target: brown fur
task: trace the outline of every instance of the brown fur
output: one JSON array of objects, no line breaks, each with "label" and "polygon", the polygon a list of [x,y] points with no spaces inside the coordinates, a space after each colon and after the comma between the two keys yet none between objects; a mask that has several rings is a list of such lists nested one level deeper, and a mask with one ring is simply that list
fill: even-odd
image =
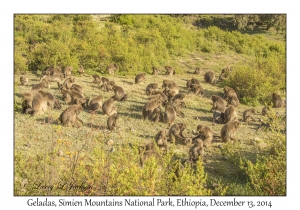
[{"label": "brown fur", "polygon": [[215,84],[215,73],[213,71],[209,71],[205,73],[204,78],[205,82],[213,84],[214,82]]},{"label": "brown fur", "polygon": [[225,124],[227,123],[238,119],[237,114],[237,112],[234,106],[230,105],[229,105],[224,112],[224,120]]},{"label": "brown fur", "polygon": [[236,97],[229,97],[228,100],[228,104],[235,106],[233,107],[238,107],[239,103],[239,99]]},{"label": "brown fur", "polygon": [[127,94],[126,94],[124,89],[120,86],[114,85],[112,88],[115,94],[114,96],[113,96],[116,101],[123,101],[127,100]]},{"label": "brown fur", "polygon": [[105,114],[109,116],[114,115],[112,114],[117,113],[116,107],[114,105],[114,98],[112,97],[110,98],[103,103],[102,108],[103,114]]},{"label": "brown fur", "polygon": [[23,100],[22,105],[23,113],[35,115],[45,114],[43,113],[47,111],[47,100],[43,98],[43,96],[38,92],[33,92],[29,93],[24,93],[23,96],[24,102]]},{"label": "brown fur", "polygon": [[142,111],[143,119],[145,120],[146,118],[150,120],[154,118],[153,115],[153,111],[157,108],[161,107],[162,105],[162,104],[161,100],[157,99],[152,99],[147,102],[146,103],[143,107]]},{"label": "brown fur", "polygon": [[102,108],[103,100],[103,99],[102,95],[99,95],[95,97],[90,101],[89,105],[89,109],[91,112],[95,112],[96,111],[100,108]]},{"label": "brown fur", "polygon": [[114,75],[118,70],[119,69],[118,65],[114,63],[110,63],[106,68],[107,71],[110,75]]},{"label": "brown fur", "polygon": [[204,144],[202,140],[199,138],[194,141],[196,141],[194,145],[189,149],[189,161],[193,162],[194,163],[198,160],[200,156],[204,156],[204,148],[203,144]]},{"label": "brown fur", "polygon": [[210,127],[207,127],[209,126],[199,124],[197,127],[197,130],[199,133],[198,137],[195,138],[198,138],[200,136],[204,138],[203,143],[204,147],[209,147],[211,145],[213,137],[213,133]]},{"label": "brown fur", "polygon": [[180,142],[183,144],[187,143],[185,142],[185,138],[182,133],[186,128],[186,124],[184,123],[178,123],[173,125],[172,125],[169,130],[169,141],[173,143]]},{"label": "brown fur", "polygon": [[197,84],[194,84],[190,86],[190,89],[189,94],[191,92],[196,95],[203,96],[204,94],[204,90],[201,85]]},{"label": "brown fur", "polygon": [[243,112],[243,121],[246,122],[248,122],[251,118],[253,121],[257,121],[253,118],[253,116],[256,112],[254,108],[250,108],[246,110]]},{"label": "brown fur", "polygon": [[142,73],[138,74],[135,78],[135,84],[139,84],[143,82],[144,82],[146,74],[145,73]]},{"label": "brown fur", "polygon": [[158,88],[158,84],[156,83],[150,83],[146,88],[146,95],[149,95],[147,96],[152,95],[153,91],[154,91]]},{"label": "brown fur", "polygon": [[237,131],[240,127],[240,122],[236,120],[237,121],[232,121],[224,125],[221,130],[221,139],[223,142],[236,141],[235,135]]},{"label": "brown fur", "polygon": [[44,80],[32,86],[32,91],[37,90],[42,90],[46,87],[49,87],[49,84],[45,81]]},{"label": "brown fur", "polygon": [[61,109],[61,105],[59,100],[55,98],[55,96],[48,92],[41,90],[37,91],[40,93],[47,102],[47,105],[52,109]]},{"label": "brown fur", "polygon": [[83,125],[83,122],[78,116],[83,109],[81,105],[72,105],[70,106],[62,112],[59,118],[60,122],[65,126],[69,126],[73,125],[78,121],[80,121]]},{"label": "brown fur", "polygon": [[166,131],[164,130],[160,130],[155,136],[154,138],[157,145],[160,149],[164,148],[167,152],[167,142]]},{"label": "brown fur", "polygon": [[28,81],[29,81],[27,77],[23,75],[20,77],[20,81],[21,85],[28,85]]},{"label": "brown fur", "polygon": [[177,113],[176,115],[176,113],[175,109],[169,104],[168,103],[165,107],[165,112],[163,116],[163,119],[164,123],[169,125],[169,128],[174,121],[175,121]]},{"label": "brown fur", "polygon": [[111,131],[116,129],[117,119],[118,119],[118,115],[119,114],[115,113],[113,114],[108,118],[107,122],[107,126],[108,130],[109,130]]},{"label": "brown fur", "polygon": [[175,75],[175,70],[170,66],[165,66],[166,71],[165,74],[166,75],[171,75],[169,76]]},{"label": "brown fur", "polygon": [[93,83],[97,84],[98,86],[101,82],[101,77],[98,75],[95,74],[91,76],[94,78]]},{"label": "brown fur", "polygon": [[211,99],[213,103],[213,105],[210,111],[213,112],[211,111],[216,111],[221,112],[221,113],[225,111],[226,107],[226,102],[220,97],[216,95],[212,95],[211,98]]},{"label": "brown fur", "polygon": [[286,106],[286,101],[281,98],[281,96],[275,93],[273,93],[272,96],[273,108],[281,108]]},{"label": "brown fur", "polygon": [[152,70],[153,70],[152,75],[153,75],[157,76],[159,72],[157,68],[153,67]]},{"label": "brown fur", "polygon": [[232,71],[232,67],[227,67],[229,66],[225,67],[224,70],[223,68],[219,77],[220,82],[221,81],[225,79],[228,78],[228,77]]},{"label": "brown fur", "polygon": [[63,71],[64,77],[64,78],[71,77],[72,73],[71,73],[73,69],[73,67],[72,66],[68,66],[66,67],[65,67]]},{"label": "brown fur", "polygon": [[226,102],[229,98],[230,97],[236,97],[237,99],[237,94],[235,90],[233,88],[226,86],[223,88],[224,94],[224,100],[226,100]]}]

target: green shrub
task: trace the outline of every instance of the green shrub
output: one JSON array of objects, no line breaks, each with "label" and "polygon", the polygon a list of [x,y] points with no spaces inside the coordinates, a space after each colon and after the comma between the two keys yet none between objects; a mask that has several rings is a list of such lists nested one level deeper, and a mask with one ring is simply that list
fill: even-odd
[{"label": "green shrub", "polygon": [[241,102],[247,104],[252,105],[256,105],[265,103],[270,101],[271,95],[273,92],[277,92],[282,89],[285,89],[285,61],[280,59],[281,60],[276,60],[277,57],[273,56],[268,58],[257,57],[253,64],[253,65],[246,64],[242,65],[238,65],[234,66],[234,69],[229,78],[224,83],[224,84],[233,88],[236,90]]},{"label": "green shrub", "polygon": [[280,134],[282,133],[277,132],[277,134],[270,139],[270,156],[263,156],[259,157],[256,163],[252,163],[252,162],[248,160],[244,161],[241,161],[241,169],[244,170],[248,177],[250,186],[251,186],[255,195],[276,196],[274,195],[285,196],[286,194],[286,139],[285,135]]}]

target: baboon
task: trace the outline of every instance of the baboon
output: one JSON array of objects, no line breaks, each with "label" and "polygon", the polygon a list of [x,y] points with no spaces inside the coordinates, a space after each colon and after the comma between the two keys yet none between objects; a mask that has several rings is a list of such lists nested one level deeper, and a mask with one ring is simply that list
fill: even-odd
[{"label": "baboon", "polygon": [[228,104],[235,106],[233,107],[238,107],[239,103],[239,99],[238,98],[234,96],[230,96],[228,99]]},{"label": "baboon", "polygon": [[190,91],[188,93],[192,92],[193,94],[203,96],[204,94],[204,90],[201,85],[197,84],[193,84],[191,85],[190,86]]},{"label": "baboon", "polygon": [[236,141],[237,139],[235,137],[236,132],[239,128],[240,126],[240,122],[236,120],[237,121],[232,121],[224,125],[221,130],[221,139],[223,142]]},{"label": "baboon", "polygon": [[114,63],[110,63],[106,68],[107,72],[111,75],[115,75],[113,74],[118,71],[119,68],[117,64]]},{"label": "baboon", "polygon": [[144,164],[144,162],[145,160],[154,155],[157,157],[159,157],[158,153],[156,152],[156,148],[154,143],[149,143],[144,146],[140,146],[139,148],[140,162],[142,168]]},{"label": "baboon", "polygon": [[160,107],[156,107],[158,108],[155,108],[152,112],[149,117],[149,120],[155,122],[155,123],[159,122],[163,122],[163,114]]},{"label": "baboon", "polygon": [[100,108],[102,108],[103,99],[102,95],[99,95],[95,97],[89,102],[89,108],[90,112],[95,112]]},{"label": "baboon", "polygon": [[179,93],[179,89],[177,85],[176,86],[170,85],[168,88],[167,86],[163,92],[168,98],[169,99],[170,99],[175,96],[175,95]]},{"label": "baboon", "polygon": [[155,141],[157,145],[160,149],[164,148],[166,152],[167,150],[167,142],[166,131],[164,130],[160,130],[154,137]]},{"label": "baboon", "polygon": [[175,100],[176,101],[172,102],[172,105],[175,111],[177,116],[184,118],[185,116],[185,115],[181,110],[181,108],[186,107],[185,103],[183,102],[185,101],[177,100],[179,99]]},{"label": "baboon", "polygon": [[164,79],[163,81],[162,88],[166,89],[165,88],[177,87],[178,88],[177,84],[175,84],[177,83],[172,80],[170,80]]},{"label": "baboon", "polygon": [[152,74],[153,75],[157,76],[159,72],[157,68],[153,67],[152,68],[153,71]]},{"label": "baboon", "polygon": [[200,137],[205,139],[203,141],[203,146],[205,147],[209,147],[211,145],[213,137],[213,133],[210,127],[207,127],[209,126],[199,124],[197,127],[197,132],[198,130],[199,134],[197,137],[193,138],[193,141],[198,138]]},{"label": "baboon", "polygon": [[209,71],[205,73],[204,78],[205,82],[212,84],[215,83],[215,73],[213,71]]},{"label": "baboon", "polygon": [[80,76],[84,75],[84,69],[82,65],[79,65],[79,67],[78,71],[77,71]]},{"label": "baboon", "polygon": [[64,77],[64,78],[71,77],[71,73],[73,69],[73,67],[72,66],[69,66],[65,67],[63,71]]},{"label": "baboon", "polygon": [[165,74],[166,75],[172,75],[170,76],[175,75],[175,70],[170,66],[165,66],[166,71]]},{"label": "baboon", "polygon": [[273,93],[272,96],[273,108],[281,108],[286,106],[286,101],[281,98],[281,96],[275,93]]},{"label": "baboon", "polygon": [[118,115],[119,114],[115,113],[113,114],[108,118],[107,123],[107,128],[111,131],[116,129],[117,119],[118,119]]},{"label": "baboon", "polygon": [[250,120],[248,119],[253,119],[251,120],[256,121],[253,117],[253,116],[256,112],[254,108],[250,108],[246,110],[243,112],[243,120],[244,122],[248,122]]},{"label": "baboon", "polygon": [[84,108],[88,107],[89,98],[75,98],[73,101],[74,104],[80,105]]},{"label": "baboon", "polygon": [[47,102],[47,105],[52,109],[61,109],[61,105],[59,100],[55,98],[55,96],[48,92],[41,90],[37,91],[40,93]]},{"label": "baboon", "polygon": [[224,112],[220,112],[214,111],[213,116],[213,125],[215,125],[215,123],[220,124],[225,124],[225,119]]},{"label": "baboon", "polygon": [[234,106],[232,105],[228,105],[228,106],[224,112],[224,121],[225,125],[227,123],[238,119],[237,114],[237,112]]},{"label": "baboon", "polygon": [[113,96],[116,101],[123,101],[127,100],[127,94],[126,94],[124,89],[120,86],[114,85],[112,88],[115,94],[114,96]]},{"label": "baboon", "polygon": [[93,84],[94,83],[98,85],[101,83],[101,77],[98,75],[95,74],[91,76],[94,78]]},{"label": "baboon", "polygon": [[152,99],[158,99],[162,101],[163,102],[167,102],[168,100],[167,96],[162,92],[160,91],[153,91],[152,94],[153,96],[150,97],[150,101]]},{"label": "baboon", "polygon": [[72,86],[75,81],[74,78],[67,78],[67,80],[66,78],[64,82],[61,86],[60,84],[60,88],[64,88],[63,87],[67,89],[71,89]]},{"label": "baboon", "polygon": [[201,155],[203,158],[204,154],[204,148],[203,144],[204,145],[203,141],[199,138],[198,137],[195,141],[195,143],[189,150],[189,161],[192,161],[190,162],[195,163],[199,158]]},{"label": "baboon", "polygon": [[156,83],[150,83],[146,88],[146,95],[149,95],[147,96],[152,95],[153,91],[154,91],[158,88],[158,84]]},{"label": "baboon", "polygon": [[226,103],[221,97],[216,95],[212,95],[211,98],[211,99],[213,103],[213,105],[210,111],[212,112],[215,111],[221,112],[221,113],[225,111],[226,107]]},{"label": "baboon", "polygon": [[62,69],[61,66],[58,66],[54,68],[53,66],[51,66],[47,67],[43,72],[42,75],[58,75],[56,74],[60,75],[62,73]]},{"label": "baboon", "polygon": [[77,84],[75,84],[73,83],[70,89],[71,90],[76,91],[82,94],[83,94],[83,90],[82,86],[81,86]]},{"label": "baboon", "polygon": [[232,67],[227,67],[229,66],[225,67],[224,70],[223,68],[219,77],[220,82],[221,81],[224,80],[226,77],[227,79],[232,70]]},{"label": "baboon", "polygon": [[178,123],[173,125],[172,125],[169,130],[169,140],[171,143],[175,143],[181,141],[181,143],[186,144],[185,139],[185,138],[182,133],[186,128],[186,124],[184,123]]},{"label": "baboon", "polygon": [[[113,91],[113,87],[115,84],[115,82],[114,81],[110,81],[106,86],[106,90],[109,91]],[[126,94],[126,96],[127,96],[127,95]]]},{"label": "baboon", "polygon": [[163,119],[164,123],[169,125],[169,128],[173,122],[174,122],[176,118],[176,114],[177,115],[175,110],[171,105],[167,103],[165,106],[165,113],[163,115]]},{"label": "baboon", "polygon": [[29,81],[27,77],[23,75],[20,77],[20,81],[21,85],[28,85],[28,81]]},{"label": "baboon", "polygon": [[175,95],[174,96],[171,100],[173,102],[177,101],[178,100],[182,101],[185,97],[185,94],[179,93]]},{"label": "baboon", "polygon": [[59,89],[60,87],[60,83],[63,79],[63,74],[57,74],[53,75],[45,75],[41,77],[40,81],[45,81],[50,84],[50,82],[56,82],[58,86]]},{"label": "baboon", "polygon": [[32,86],[32,91],[37,90],[41,90],[45,88],[45,87],[49,87],[49,83],[48,85],[47,81],[44,81],[44,80]]},{"label": "baboon", "polygon": [[146,73],[142,73],[138,74],[135,78],[135,84],[139,84],[143,82],[144,82]]},{"label": "baboon", "polygon": [[77,122],[77,120],[83,124],[84,124],[83,122],[78,116],[83,109],[81,105],[77,105],[76,103],[76,105],[72,105],[65,109],[61,114],[59,118],[60,122],[65,126],[70,126],[75,123]]},{"label": "baboon", "polygon": [[147,102],[146,103],[143,107],[142,111],[143,119],[145,120],[146,118],[150,120],[154,118],[153,115],[153,111],[157,108],[161,107],[162,105],[162,104],[161,100],[157,99],[152,99]]},{"label": "baboon", "polygon": [[190,86],[196,84],[196,85],[200,85],[200,83],[198,79],[192,78],[192,79],[187,81],[186,86],[189,90],[190,88]]},{"label": "baboon", "polygon": [[35,115],[44,114],[45,111],[46,113],[47,107],[47,100],[43,98],[43,96],[38,92],[32,92],[30,93],[24,93],[23,96],[24,101],[22,103],[22,112],[26,114],[30,114]]},{"label": "baboon", "polygon": [[230,97],[237,97],[236,91],[232,88],[227,86],[226,85],[223,89],[224,93],[224,100],[226,100],[226,102],[229,98]]},{"label": "baboon", "polygon": [[109,116],[110,116],[116,113],[117,113],[116,107],[114,105],[114,98],[112,97],[108,99],[103,103],[102,108],[102,109],[104,116],[105,114]]},{"label": "baboon", "polygon": [[61,88],[61,92],[63,95],[63,99],[66,103],[70,103],[72,100],[72,95],[71,91],[67,89],[64,87]]},{"label": "baboon", "polygon": [[194,72],[194,74],[195,74],[199,75],[200,73],[200,68],[198,67],[197,66]]},{"label": "baboon", "polygon": [[102,87],[103,86],[104,87],[111,81],[107,78],[106,77],[102,77],[101,82],[102,80],[103,85],[101,86],[102,89]]},{"label": "baboon", "polygon": [[100,89],[105,89],[107,91],[113,91],[112,87],[116,84],[115,83],[114,81],[110,81],[108,78],[104,77],[103,76],[101,80],[103,84],[101,85]]}]

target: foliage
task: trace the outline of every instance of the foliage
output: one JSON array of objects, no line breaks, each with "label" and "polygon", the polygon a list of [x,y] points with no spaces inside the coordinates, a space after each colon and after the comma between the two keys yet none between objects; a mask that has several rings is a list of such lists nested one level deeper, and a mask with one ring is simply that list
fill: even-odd
[{"label": "foliage", "polygon": [[97,71],[105,74],[105,67],[112,62],[117,63],[119,67],[119,74],[136,74],[142,71],[151,73],[153,65],[161,69],[166,65],[173,66],[178,74],[185,71],[179,67],[179,63],[175,60],[179,56],[185,56],[190,53],[198,52],[209,53],[209,54],[234,52],[254,56],[259,52],[268,57],[276,52],[278,57],[285,53],[285,46],[280,43],[276,43],[267,41],[260,37],[245,35],[235,31],[224,31],[217,27],[209,27],[205,29],[197,29],[189,27],[186,20],[191,16],[153,15],[111,15],[107,21],[99,21],[92,15],[22,15],[15,15],[15,71],[18,72],[26,71],[39,72],[51,65],[56,66],[72,66],[75,71],[81,63],[84,67],[87,74]]},{"label": "foliage", "polygon": [[272,196],[276,195],[285,196],[286,194],[286,143],[285,136],[277,132],[277,135],[270,140],[270,156],[263,156],[259,157],[256,163],[254,165],[250,160],[241,161],[241,169],[244,170],[248,177],[251,188],[252,187],[254,195],[265,195]]},{"label": "foliage", "polygon": [[243,29],[252,30],[258,27],[259,26],[265,26],[266,30],[268,30],[272,27],[284,27],[285,29],[286,19],[286,15],[280,14],[238,14],[234,15],[234,23],[237,27],[239,29]]},{"label": "foliage", "polygon": [[[182,165],[177,161],[173,161],[174,154],[172,151],[164,156],[162,152],[158,151],[159,157],[153,155],[145,161],[143,167],[140,166],[140,156],[138,150],[138,145],[125,143],[115,147],[113,153],[109,147],[104,145],[95,147],[91,152],[88,159],[84,151],[93,143],[86,141],[80,148],[72,149],[72,142],[62,139],[58,139],[48,143],[50,147],[43,152],[38,154],[34,154],[27,157],[22,157],[20,153],[15,152],[15,195],[128,195],[210,195],[210,191],[204,187],[206,183],[206,175],[202,163],[200,159],[194,167],[189,164]],[[60,127],[52,128],[59,133]],[[221,187],[218,190],[223,193],[225,189]],[[51,189],[41,186],[51,186],[54,188]]]},{"label": "foliage", "polygon": [[234,69],[227,80],[224,81],[224,85],[229,86],[236,90],[239,98],[243,103],[254,105],[262,104],[269,101],[273,92],[277,92],[280,90],[284,90],[286,85],[285,60],[284,58],[278,60],[278,57],[274,56],[271,56],[267,58],[261,57],[257,57],[252,65],[248,64],[241,64],[234,66]]}]

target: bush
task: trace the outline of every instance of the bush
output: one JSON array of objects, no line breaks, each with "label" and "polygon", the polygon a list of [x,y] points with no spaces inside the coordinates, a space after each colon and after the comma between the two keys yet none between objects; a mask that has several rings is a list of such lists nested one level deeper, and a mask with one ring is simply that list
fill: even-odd
[{"label": "bush", "polygon": [[247,64],[234,66],[234,70],[230,75],[228,79],[223,84],[231,87],[236,90],[241,102],[247,104],[252,105],[256,105],[270,102],[271,94],[285,88],[285,61],[280,59],[281,60],[276,60],[276,57],[271,57],[267,58],[257,57],[252,65]]}]

